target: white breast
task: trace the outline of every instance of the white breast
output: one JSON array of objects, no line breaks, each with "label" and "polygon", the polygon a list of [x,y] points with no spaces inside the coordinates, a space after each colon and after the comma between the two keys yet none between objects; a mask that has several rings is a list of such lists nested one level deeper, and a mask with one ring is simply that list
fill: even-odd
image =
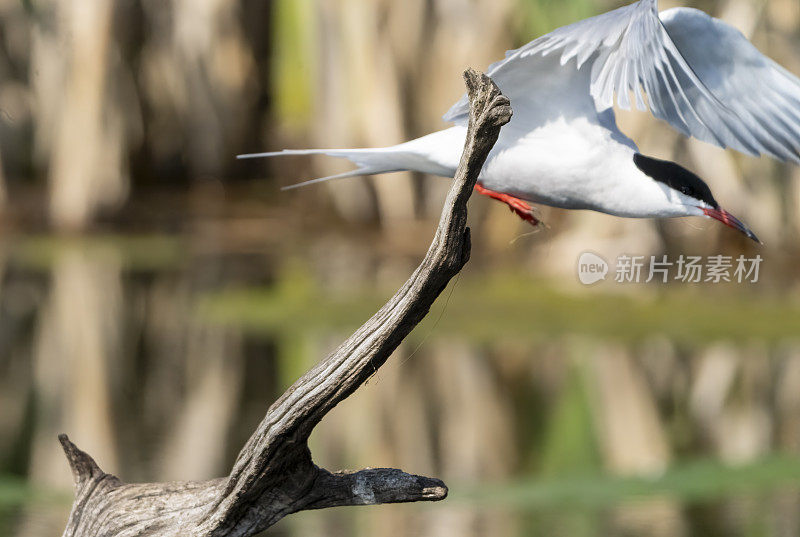
[{"label": "white breast", "polygon": [[613,130],[585,116],[570,118],[558,118],[536,129],[522,137],[516,137],[514,131],[501,132],[501,137],[488,159],[481,176],[481,182],[489,189],[505,192],[530,201],[563,208],[606,210],[609,191],[617,186],[620,169],[629,166],[637,147],[617,130],[615,125]]}]

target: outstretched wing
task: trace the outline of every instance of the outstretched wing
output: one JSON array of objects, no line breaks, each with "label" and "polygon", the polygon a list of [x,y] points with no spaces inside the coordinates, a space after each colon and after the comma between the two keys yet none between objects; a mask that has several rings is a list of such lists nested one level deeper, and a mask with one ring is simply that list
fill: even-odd
[{"label": "outstretched wing", "polygon": [[[790,160],[800,164],[800,80],[795,76],[761,53],[737,30],[723,22],[698,10],[686,8],[676,8],[661,13],[661,20],[671,39],[688,64],[705,86],[733,116],[732,128],[737,136],[748,142],[743,147],[730,143],[726,145],[747,153],[747,146],[754,148],[748,153],[765,154],[783,160]],[[690,85],[685,90],[690,100],[695,100],[697,89]],[[715,110],[699,111],[713,121]],[[706,141],[711,141],[690,130],[695,136]]]},{"label": "outstretched wing", "polygon": [[[578,68],[591,67],[589,91],[599,111],[616,104],[629,110],[633,102],[640,111],[649,108],[653,115],[668,122],[682,133],[722,147],[730,147],[751,155],[767,154],[776,158],[800,163],[800,80],[762,54],[738,30],[698,10],[683,8],[667,10],[659,17],[656,0],[642,0],[636,3],[559,29],[507,54],[505,59],[492,65],[488,71],[515,106],[536,106],[525,101],[536,98],[537,79],[535,72],[522,73],[534,65],[533,58],[558,54],[562,66],[573,60]],[[444,117],[445,121],[464,122],[466,102],[462,99]]]}]

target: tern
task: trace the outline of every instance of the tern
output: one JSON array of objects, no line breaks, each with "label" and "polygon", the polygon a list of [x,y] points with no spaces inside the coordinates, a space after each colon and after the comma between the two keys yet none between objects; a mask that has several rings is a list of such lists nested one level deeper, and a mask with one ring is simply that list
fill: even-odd
[{"label": "tern", "polygon": [[[491,65],[487,72],[512,103],[513,120],[504,127],[479,176],[476,191],[507,204],[511,210],[528,222],[538,223],[529,202],[567,209],[592,210],[622,217],[647,218],[702,216],[713,218],[759,242],[753,231],[719,205],[705,181],[678,164],[645,156],[617,126],[613,106],[650,112],[684,135],[753,156],[764,155],[800,164],[800,80],[756,49],[737,29],[697,9],[675,8],[659,13],[656,0],[642,0],[623,7],[558,29],[508,53],[504,59]],[[455,173],[466,136],[469,103],[465,95],[442,117],[454,126],[407,142],[387,148],[290,150],[240,155],[244,158],[321,154],[350,160],[357,169],[285,187],[292,188],[340,178],[408,170],[449,177]]]}]

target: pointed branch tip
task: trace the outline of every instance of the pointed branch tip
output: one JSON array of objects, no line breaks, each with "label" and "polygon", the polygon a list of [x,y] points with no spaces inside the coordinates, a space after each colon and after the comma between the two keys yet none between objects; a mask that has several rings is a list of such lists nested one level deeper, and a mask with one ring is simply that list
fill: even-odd
[{"label": "pointed branch tip", "polygon": [[75,444],[71,442],[66,434],[60,434],[58,437],[64,451],[73,474],[74,481],[76,485],[80,484],[90,479],[104,475],[104,473],[99,467],[93,458],[87,453],[79,449]]}]

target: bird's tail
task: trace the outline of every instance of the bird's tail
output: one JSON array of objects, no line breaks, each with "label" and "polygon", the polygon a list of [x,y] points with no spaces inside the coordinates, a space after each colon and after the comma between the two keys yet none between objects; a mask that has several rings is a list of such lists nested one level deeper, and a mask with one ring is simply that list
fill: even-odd
[{"label": "bird's tail", "polygon": [[366,175],[412,170],[418,170],[421,155],[396,147],[380,148],[332,150],[326,149],[288,150],[240,155],[236,158],[243,159],[295,155],[318,155],[318,154],[347,159],[357,166],[355,170],[320,178],[313,179],[283,187],[283,191],[335,179]]}]

